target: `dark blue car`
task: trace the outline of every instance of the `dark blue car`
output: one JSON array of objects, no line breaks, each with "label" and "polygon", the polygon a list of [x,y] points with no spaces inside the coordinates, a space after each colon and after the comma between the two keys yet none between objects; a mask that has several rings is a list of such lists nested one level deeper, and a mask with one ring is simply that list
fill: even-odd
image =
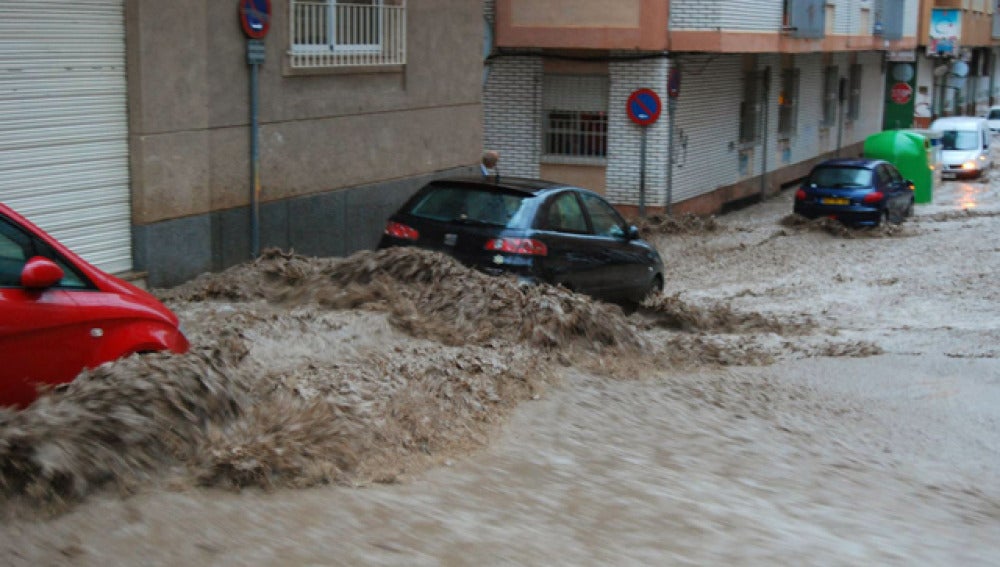
[{"label": "dark blue car", "polygon": [[901,176],[895,166],[884,160],[850,158],[828,160],[816,165],[795,194],[794,212],[808,218],[827,217],[836,219],[846,224],[869,226],[877,226],[888,222],[899,223],[913,214],[914,194],[914,184]]},{"label": "dark blue car", "polygon": [[431,182],[419,191],[395,214],[389,218],[379,247],[416,246],[443,252],[470,266],[491,274],[512,274],[527,282],[545,282],[604,299],[625,303],[636,302],[663,288],[663,264],[655,248],[640,238],[636,227],[628,225],[616,210],[600,196],[588,190],[539,180],[511,178],[496,179],[474,177],[443,179]]}]

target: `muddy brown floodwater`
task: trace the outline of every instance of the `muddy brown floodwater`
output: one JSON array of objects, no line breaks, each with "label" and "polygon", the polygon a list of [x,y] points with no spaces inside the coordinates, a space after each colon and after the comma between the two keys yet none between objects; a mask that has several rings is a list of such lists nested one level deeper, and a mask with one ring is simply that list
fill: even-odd
[{"label": "muddy brown floodwater", "polygon": [[790,190],[761,204],[715,219],[650,219],[641,228],[659,247],[667,265],[666,290],[633,314],[561,290],[487,277],[437,255],[412,251],[365,252],[345,259],[311,259],[272,250],[260,260],[159,293],[181,318],[195,348],[187,355],[137,357],[102,366],[22,412],[0,412],[0,563],[7,565],[721,565],[996,565],[1000,560],[1000,295],[1000,197],[995,180],[944,183],[912,219],[897,228],[855,229],[792,217]]}]

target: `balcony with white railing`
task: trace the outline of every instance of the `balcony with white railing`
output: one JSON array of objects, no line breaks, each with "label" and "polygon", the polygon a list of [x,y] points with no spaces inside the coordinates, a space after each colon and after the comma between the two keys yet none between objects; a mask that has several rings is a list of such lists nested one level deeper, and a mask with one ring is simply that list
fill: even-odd
[{"label": "balcony with white railing", "polygon": [[342,68],[404,65],[406,61],[406,0],[352,0],[346,3],[335,0],[291,0],[289,63],[292,69]]}]

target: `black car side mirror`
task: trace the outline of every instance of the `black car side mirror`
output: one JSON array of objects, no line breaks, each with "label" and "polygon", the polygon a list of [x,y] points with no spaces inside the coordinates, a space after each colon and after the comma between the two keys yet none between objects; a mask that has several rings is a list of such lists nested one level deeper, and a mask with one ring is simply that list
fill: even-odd
[{"label": "black car side mirror", "polygon": [[629,225],[627,233],[627,238],[630,240],[635,240],[641,237],[639,229],[634,225]]},{"label": "black car side mirror", "polygon": [[904,179],[904,183],[907,187],[909,190],[914,191],[915,189],[915,184],[912,180],[906,179]]}]

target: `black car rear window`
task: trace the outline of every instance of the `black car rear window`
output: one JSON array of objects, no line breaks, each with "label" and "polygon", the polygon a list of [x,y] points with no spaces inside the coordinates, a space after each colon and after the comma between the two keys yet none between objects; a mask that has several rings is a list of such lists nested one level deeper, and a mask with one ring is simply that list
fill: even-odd
[{"label": "black car rear window", "polygon": [[496,190],[448,186],[430,186],[415,200],[408,213],[417,217],[446,222],[466,222],[507,227],[511,226],[527,195],[508,193]]},{"label": "black car rear window", "polygon": [[809,182],[814,185],[822,187],[830,187],[834,188],[843,187],[863,187],[872,185],[872,171],[864,168],[844,166],[838,166],[836,167],[819,167],[814,170],[810,176]]}]

